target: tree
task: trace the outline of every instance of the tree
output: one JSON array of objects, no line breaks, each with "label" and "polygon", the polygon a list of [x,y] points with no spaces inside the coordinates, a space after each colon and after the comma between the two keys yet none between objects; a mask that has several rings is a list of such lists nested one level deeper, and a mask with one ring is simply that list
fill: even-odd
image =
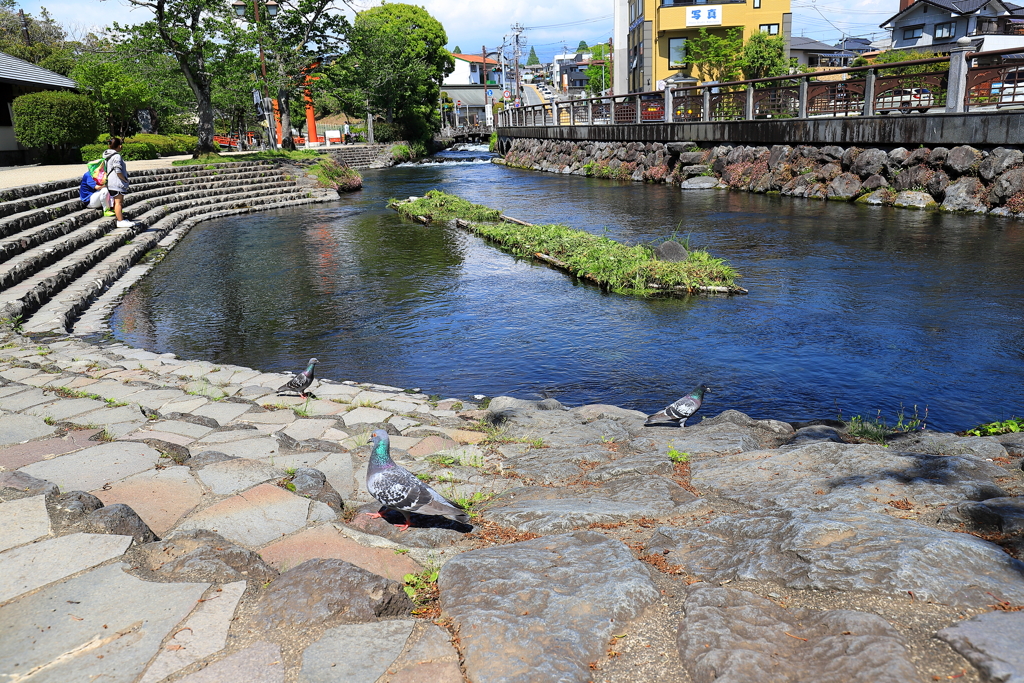
[{"label": "tree", "polygon": [[725,82],[736,79],[740,72],[743,56],[742,28],[729,29],[723,37],[710,33],[704,28],[700,28],[697,37],[689,39],[686,44],[688,59],[694,64],[705,81]]},{"label": "tree", "polygon": [[581,40],[577,48],[577,53],[581,53],[585,52],[589,49],[587,43],[583,40]]},{"label": "tree", "polygon": [[535,48],[531,46],[530,53],[527,60],[526,64],[527,66],[538,65],[541,63],[536,53]]},{"label": "tree", "polygon": [[787,75],[790,71],[790,64],[785,55],[785,40],[783,36],[771,36],[760,31],[752,34],[750,38],[743,47],[742,58],[742,68],[745,79],[756,79]]},{"label": "tree", "polygon": [[462,54],[461,48],[457,45],[453,50],[453,54]]},{"label": "tree", "polygon": [[[928,59],[943,56],[933,52],[918,51],[888,50],[879,54],[872,61],[873,65],[896,64],[906,61]],[[890,68],[879,69],[878,75],[882,76],[889,75],[906,75],[926,73],[938,70],[946,70],[943,66],[935,64],[924,64]]]},{"label": "tree", "polygon": [[71,77],[79,87],[94,103],[98,114],[103,121],[106,132],[122,138],[130,136],[139,130],[137,112],[142,109],[148,109],[150,98],[150,85],[126,72],[118,63],[97,55],[91,55],[80,60],[72,70]]},{"label": "tree", "polygon": [[197,134],[198,141],[196,154],[212,153],[217,149],[214,142],[214,113],[212,99],[212,86],[215,72],[228,54],[234,54],[247,43],[245,34],[234,24],[231,6],[219,0],[128,0],[131,4],[149,9],[154,15],[153,21],[126,28],[114,25],[115,31],[132,37],[137,44],[154,53],[166,52],[176,60],[195,98],[198,121]]},{"label": "tree", "polygon": [[15,99],[12,104],[15,137],[23,146],[42,148],[48,151],[47,157],[66,156],[70,148],[93,142],[97,135],[97,115],[92,101],[86,96],[66,91],[43,91],[23,95]]},{"label": "tree", "polygon": [[370,115],[381,114],[388,123],[398,122],[409,140],[423,140],[429,137],[437,124],[437,102],[443,77],[454,69],[454,59],[444,47],[448,39],[442,25],[422,8],[398,3],[389,3],[358,13],[349,35],[350,51],[332,65],[331,78],[333,89],[345,103],[346,112],[355,115],[368,111]]},{"label": "tree", "polygon": [[[24,30],[15,0],[0,0],[0,51],[29,62],[65,75],[70,71],[70,64],[73,60],[72,53],[74,45],[68,43],[65,29],[54,20],[45,8],[41,8],[39,19],[30,14],[25,14],[27,28]],[[26,42],[24,33],[27,29],[28,37]]]}]

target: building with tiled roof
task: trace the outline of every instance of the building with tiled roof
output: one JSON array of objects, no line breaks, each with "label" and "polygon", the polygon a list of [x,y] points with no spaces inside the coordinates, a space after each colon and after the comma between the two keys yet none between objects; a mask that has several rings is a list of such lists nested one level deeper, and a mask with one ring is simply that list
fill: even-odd
[{"label": "building with tiled roof", "polygon": [[1024,51],[1024,8],[1012,3],[999,0],[901,0],[899,12],[882,23],[881,27],[892,31],[892,49],[921,50],[948,53],[962,36],[971,38],[973,50],[998,50],[1020,48]]},{"label": "building with tiled roof", "polygon": [[29,151],[17,143],[14,135],[12,103],[15,98],[28,93],[44,90],[65,89],[73,89],[77,86],[73,80],[61,75],[7,54],[0,51],[0,165],[13,165],[27,163]]}]

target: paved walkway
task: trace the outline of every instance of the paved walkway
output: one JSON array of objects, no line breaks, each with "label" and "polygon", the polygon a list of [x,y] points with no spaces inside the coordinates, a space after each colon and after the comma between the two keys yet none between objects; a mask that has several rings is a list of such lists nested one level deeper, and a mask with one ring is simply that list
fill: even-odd
[{"label": "paved walkway", "polygon": [[[76,164],[50,165],[37,164],[24,166],[8,167],[0,167],[0,189],[56,181],[76,177],[81,177],[85,171],[85,163]],[[173,161],[191,158],[191,155],[179,155],[151,160],[127,161],[129,173],[139,170],[170,167]]]}]

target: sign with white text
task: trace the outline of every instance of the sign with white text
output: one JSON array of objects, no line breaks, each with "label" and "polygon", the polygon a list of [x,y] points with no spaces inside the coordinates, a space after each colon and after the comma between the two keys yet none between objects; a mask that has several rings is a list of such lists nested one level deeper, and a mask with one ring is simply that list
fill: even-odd
[{"label": "sign with white text", "polygon": [[688,7],[686,11],[686,27],[713,26],[722,25],[722,6],[707,5],[696,7]]}]

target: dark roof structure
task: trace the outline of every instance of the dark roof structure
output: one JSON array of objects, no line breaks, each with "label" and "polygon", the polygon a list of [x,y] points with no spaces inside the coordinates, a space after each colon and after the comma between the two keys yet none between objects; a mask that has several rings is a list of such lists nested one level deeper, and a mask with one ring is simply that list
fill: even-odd
[{"label": "dark roof structure", "polygon": [[59,88],[75,88],[76,84],[73,80],[51,71],[4,53],[0,51],[0,82],[16,84],[26,84]]},{"label": "dark roof structure", "polygon": [[[910,6],[887,19],[879,26],[883,28],[892,22],[907,13],[915,9],[922,3],[927,4],[948,12],[962,16],[972,14],[983,8],[987,5],[998,0],[915,0]],[[1006,8],[1014,16],[1021,14],[1023,8],[1013,3],[1000,1],[999,4]]]}]

